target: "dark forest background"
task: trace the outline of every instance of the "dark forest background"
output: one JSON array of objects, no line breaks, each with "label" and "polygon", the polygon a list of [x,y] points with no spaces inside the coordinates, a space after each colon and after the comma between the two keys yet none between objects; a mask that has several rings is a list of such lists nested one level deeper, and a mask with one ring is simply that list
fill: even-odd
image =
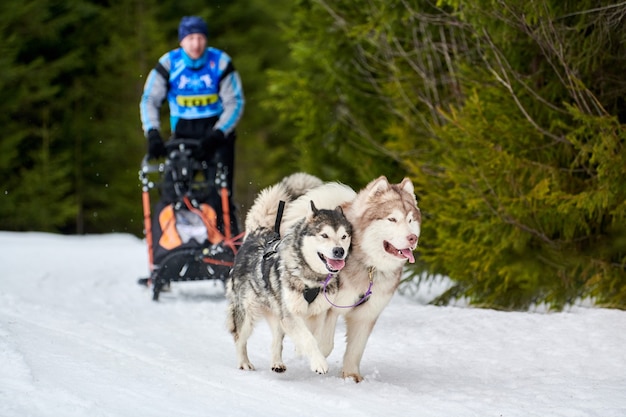
[{"label": "dark forest background", "polygon": [[258,190],[293,172],[304,171],[358,188],[382,174],[396,183],[406,176],[412,178],[424,217],[418,265],[411,270],[415,280],[449,275],[455,285],[436,301],[441,304],[463,297],[474,305],[502,309],[525,309],[540,302],[558,310],[584,297],[599,305],[626,309],[626,163],[624,123],[626,119],[626,2],[550,0],[368,0],[336,1],[324,0],[168,1],[132,0],[71,2],[35,0],[0,4],[0,178],[0,230],[37,231],[72,234],[131,233],[142,237],[141,198],[137,172],[146,147],[140,128],[138,105],[145,77],[164,51],[177,47],[177,24],[183,15],[197,14],[209,22],[209,44],[227,51],[241,74],[247,99],[246,113],[238,129],[235,197],[243,217]]}]

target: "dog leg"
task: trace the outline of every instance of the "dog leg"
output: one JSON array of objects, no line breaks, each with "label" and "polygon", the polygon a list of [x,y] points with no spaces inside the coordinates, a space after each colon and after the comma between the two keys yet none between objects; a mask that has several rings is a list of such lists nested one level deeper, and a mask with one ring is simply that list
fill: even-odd
[{"label": "dog leg", "polygon": [[375,324],[376,320],[359,319],[347,316],[346,319],[346,350],[344,355],[342,375],[345,378],[352,378],[356,383],[360,382],[364,379],[360,373],[360,364],[365,348],[366,344]]},{"label": "dog leg", "polygon": [[271,349],[272,355],[272,364],[271,368],[273,372],[281,373],[285,372],[287,368],[282,359],[283,343],[285,333],[280,323],[280,320],[276,316],[268,314],[266,318],[270,327],[273,336]]},{"label": "dog leg", "polygon": [[315,323],[310,326],[316,339],[321,353],[326,357],[328,357],[334,348],[334,338],[337,320],[339,316],[333,310],[329,310],[324,314],[320,314],[316,319]]},{"label": "dog leg", "polygon": [[298,351],[310,359],[310,366],[311,370],[319,374],[324,374],[328,372],[328,365],[324,356],[320,351],[318,347],[317,341],[307,326],[303,318],[289,315],[283,318],[281,322],[286,333],[294,342]]},{"label": "dog leg", "polygon": [[248,357],[247,350],[247,341],[252,333],[254,324],[249,315],[245,315],[241,321],[240,326],[237,327],[237,332],[233,334],[235,340],[236,352],[239,365],[239,369],[246,370],[253,370],[255,369]]}]

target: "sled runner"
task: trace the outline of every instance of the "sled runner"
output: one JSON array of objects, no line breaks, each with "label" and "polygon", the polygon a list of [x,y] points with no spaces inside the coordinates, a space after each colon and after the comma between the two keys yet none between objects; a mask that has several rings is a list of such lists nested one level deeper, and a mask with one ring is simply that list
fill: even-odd
[{"label": "sled runner", "polygon": [[[218,164],[197,161],[193,156],[198,145],[196,140],[172,139],[166,143],[167,156],[164,162],[151,164],[145,156],[142,162],[139,177],[142,187],[142,194],[145,236],[148,247],[150,276],[138,280],[139,284],[153,287],[153,300],[158,301],[160,293],[174,281],[219,280],[223,282],[228,276],[243,235],[238,233],[237,222],[231,206],[227,185],[225,167]],[[155,205],[151,204],[151,193],[160,195]]]}]

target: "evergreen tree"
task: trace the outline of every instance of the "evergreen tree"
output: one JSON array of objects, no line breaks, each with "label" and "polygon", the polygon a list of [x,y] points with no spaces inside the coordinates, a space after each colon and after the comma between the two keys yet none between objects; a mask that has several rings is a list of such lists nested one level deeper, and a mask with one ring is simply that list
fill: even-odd
[{"label": "evergreen tree", "polygon": [[[578,2],[575,9],[563,2],[526,3],[510,1],[505,8],[494,8],[482,1],[463,5],[461,19],[470,24],[478,59],[460,61],[458,66],[462,71],[462,87],[467,97],[462,105],[450,110],[447,123],[435,129],[438,138],[433,143],[440,165],[436,175],[421,169],[421,186],[435,202],[436,237],[433,246],[424,250],[424,260],[432,266],[436,265],[454,277],[458,284],[439,301],[466,295],[475,304],[508,309],[525,309],[532,303],[544,302],[557,309],[582,297],[592,296],[601,305],[626,306],[624,229],[622,223],[626,190],[619,179],[624,173],[624,133],[618,119],[624,109],[613,93],[625,89],[620,80],[607,90],[616,62],[624,63],[625,51],[613,43],[625,35],[614,22],[624,12],[609,6],[598,8]],[[434,184],[438,193],[428,192]]]},{"label": "evergreen tree", "polygon": [[77,211],[75,198],[71,191],[73,186],[72,175],[74,168],[71,148],[65,147],[64,122],[62,115],[67,102],[62,84],[80,64],[79,51],[63,47],[66,38],[83,18],[96,13],[96,9],[79,1],[67,6],[44,1],[35,1],[25,4],[3,3],[0,7],[1,60],[5,71],[0,83],[0,122],[4,128],[0,145],[0,174],[5,179],[0,197],[0,228],[14,230],[35,230],[52,231],[71,222]]},{"label": "evergreen tree", "polygon": [[382,122],[386,119],[381,106],[381,100],[371,80],[372,72],[359,60],[364,48],[372,48],[365,36],[376,23],[362,23],[368,16],[367,2],[358,1],[347,3],[330,10],[325,2],[303,0],[298,3],[286,34],[287,39],[291,46],[291,58],[294,62],[294,70],[276,70],[271,72],[271,104],[284,122],[296,126],[297,132],[289,151],[294,157],[297,168],[320,176],[325,179],[340,179],[354,186],[364,185],[378,172],[395,172],[396,162],[393,155],[380,145],[386,136]]},{"label": "evergreen tree", "polygon": [[[365,166],[376,174],[361,172],[363,182],[379,174],[412,176],[424,215],[419,267],[430,274],[447,274],[457,283],[439,302],[465,296],[476,305],[507,309],[524,309],[533,303],[547,303],[557,310],[580,297],[593,296],[599,304],[626,307],[624,275],[625,255],[623,221],[624,210],[623,161],[623,101],[624,83],[620,74],[625,58],[623,25],[624,5],[546,1],[538,2],[440,1],[437,9],[422,1],[399,2],[379,1],[332,4],[321,0],[303,1],[290,33],[292,54],[299,65],[294,75],[274,77],[277,105],[291,109],[291,120],[301,128],[298,139],[307,145],[333,138],[336,132],[350,130],[340,138],[347,141],[344,174]],[[299,157],[313,166],[330,157],[323,147]],[[289,99],[288,92],[297,88],[297,99]],[[368,149],[369,157],[359,152]]]}]

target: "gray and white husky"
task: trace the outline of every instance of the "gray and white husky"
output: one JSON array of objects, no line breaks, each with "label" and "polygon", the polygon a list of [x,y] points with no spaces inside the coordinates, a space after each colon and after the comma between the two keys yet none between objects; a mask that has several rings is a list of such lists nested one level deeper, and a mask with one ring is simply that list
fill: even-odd
[{"label": "gray and white husky", "polygon": [[245,239],[235,258],[234,265],[226,285],[226,295],[228,300],[227,325],[234,338],[239,369],[254,370],[247,353],[247,342],[258,319],[264,316],[269,324],[273,335],[272,346],[271,369],[277,373],[287,370],[282,358],[283,341],[285,334],[292,339],[298,351],[309,359],[311,370],[324,375],[328,370],[327,360],[306,322],[313,317],[324,316],[330,305],[325,299],[328,294],[336,294],[338,286],[336,275],[344,266],[351,242],[352,229],[341,208],[318,209],[312,199],[308,201],[306,212],[279,235],[273,230],[279,201],[289,201],[302,190],[318,183],[317,178],[300,175],[293,178],[289,184],[279,183],[262,191],[247,214]]},{"label": "gray and white husky", "polygon": [[[386,177],[380,176],[357,193],[346,185],[332,182],[313,187],[308,191],[300,189],[301,197],[294,199],[286,207],[282,227],[287,229],[300,220],[306,211],[306,201],[315,200],[317,207],[322,208],[341,206],[353,229],[351,250],[345,266],[339,274],[340,287],[333,299],[333,307],[324,314],[314,317],[308,323],[318,342],[318,346],[324,355],[328,356],[333,349],[335,328],[338,317],[342,314],[346,323],[346,348],[343,361],[343,378],[351,378],[357,382],[363,380],[360,370],[360,363],[369,337],[379,316],[391,299],[400,282],[404,264],[415,261],[413,253],[417,245],[421,229],[421,215],[416,199],[412,182],[407,177],[397,184],[389,183]],[[283,182],[289,182],[291,177],[287,177]]]}]

